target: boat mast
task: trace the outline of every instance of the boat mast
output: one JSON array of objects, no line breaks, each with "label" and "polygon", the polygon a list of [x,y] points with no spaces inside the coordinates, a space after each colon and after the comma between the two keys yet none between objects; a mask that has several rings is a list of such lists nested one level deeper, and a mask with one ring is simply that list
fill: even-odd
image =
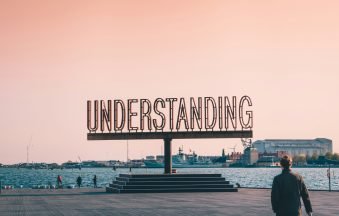
[{"label": "boat mast", "polygon": [[129,143],[127,139],[127,163],[129,160]]},{"label": "boat mast", "polygon": [[26,150],[27,151],[26,160],[28,161],[26,161],[28,165],[29,161],[29,151],[31,146],[32,138],[32,134],[30,137],[29,145],[28,143]]}]

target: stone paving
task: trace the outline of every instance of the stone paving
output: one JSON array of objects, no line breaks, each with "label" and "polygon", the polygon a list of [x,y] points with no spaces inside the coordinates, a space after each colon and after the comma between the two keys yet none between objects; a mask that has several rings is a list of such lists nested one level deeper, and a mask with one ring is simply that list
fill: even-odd
[{"label": "stone paving", "polygon": [[[44,215],[118,215],[159,215],[163,216],[170,215],[227,215],[231,216],[258,215],[265,216],[273,215],[270,203],[270,189],[240,189],[239,192],[191,193],[125,194],[109,194],[104,192],[104,189],[96,189],[82,188],[80,189],[43,190],[23,189],[2,191],[0,195],[0,216],[13,215],[30,215],[35,216]],[[339,215],[339,192],[311,191],[310,194],[314,210],[314,216],[330,216]],[[304,211],[303,215],[306,215]]]}]

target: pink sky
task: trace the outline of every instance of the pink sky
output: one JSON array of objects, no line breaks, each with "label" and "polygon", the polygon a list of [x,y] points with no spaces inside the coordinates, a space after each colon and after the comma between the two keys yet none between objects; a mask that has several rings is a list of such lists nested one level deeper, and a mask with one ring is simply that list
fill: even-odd
[{"label": "pink sky", "polygon": [[[86,101],[95,99],[176,97],[233,96],[249,95],[252,99],[254,115],[254,140],[270,138],[308,138],[325,137],[333,140],[334,151],[339,152],[338,114],[339,106],[339,24],[338,1],[147,1],[61,1],[29,0],[25,1],[1,0],[0,5],[0,122],[0,163],[26,162],[26,148],[32,135],[30,161],[62,162],[69,160],[91,160],[126,159],[126,141],[86,141]],[[236,143],[236,150],[243,151],[239,139],[205,140],[173,140],[174,153],[181,144],[185,150],[194,149],[199,155],[218,155],[223,147],[229,152]],[[161,153],[162,140],[150,141],[130,141],[130,158],[138,158]]]}]

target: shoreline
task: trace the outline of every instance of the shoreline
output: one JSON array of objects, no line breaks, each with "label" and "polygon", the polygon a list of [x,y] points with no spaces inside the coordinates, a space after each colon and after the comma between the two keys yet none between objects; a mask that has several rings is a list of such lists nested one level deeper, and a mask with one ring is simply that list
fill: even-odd
[{"label": "shoreline", "polygon": [[[229,166],[225,167],[217,165],[213,166],[214,165],[208,166],[199,166],[201,165],[193,166],[195,165],[191,166],[187,165],[189,166],[172,166],[172,168],[177,169],[183,169],[196,168],[203,169],[201,168],[212,169],[218,168],[222,169],[235,168],[243,168],[241,169],[248,168],[250,169],[255,168],[280,168],[280,166],[233,166]],[[81,167],[81,169],[77,168],[52,168],[54,169],[36,168],[16,167],[8,167],[2,166],[0,169],[15,169],[36,170],[71,170],[92,169],[113,169],[113,167]],[[116,167],[115,166],[116,170],[121,169],[131,169],[129,168],[136,169],[164,169],[164,167]],[[314,165],[310,165],[308,166],[294,166],[291,168],[329,168],[329,165],[320,166]],[[339,168],[339,165],[330,165],[331,168]]]}]

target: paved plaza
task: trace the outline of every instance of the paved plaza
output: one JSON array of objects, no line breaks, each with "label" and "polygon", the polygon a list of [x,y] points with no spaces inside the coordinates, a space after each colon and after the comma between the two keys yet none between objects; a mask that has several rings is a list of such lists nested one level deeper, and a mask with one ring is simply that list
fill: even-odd
[{"label": "paved plaza", "polygon": [[[158,215],[156,216],[177,215],[183,216],[190,215],[227,215],[231,216],[258,215],[273,215],[270,203],[270,190],[266,189],[241,189],[237,192],[194,193],[162,193],[140,194],[113,194],[105,193],[103,189],[95,189],[83,188],[85,189],[37,190],[29,189],[3,190],[0,196],[0,216],[13,215],[30,215],[34,216],[43,215],[86,215],[90,216],[97,215]],[[330,216],[339,215],[339,208],[338,204],[339,196],[339,192],[311,191],[310,194],[314,211],[314,216]]]}]

